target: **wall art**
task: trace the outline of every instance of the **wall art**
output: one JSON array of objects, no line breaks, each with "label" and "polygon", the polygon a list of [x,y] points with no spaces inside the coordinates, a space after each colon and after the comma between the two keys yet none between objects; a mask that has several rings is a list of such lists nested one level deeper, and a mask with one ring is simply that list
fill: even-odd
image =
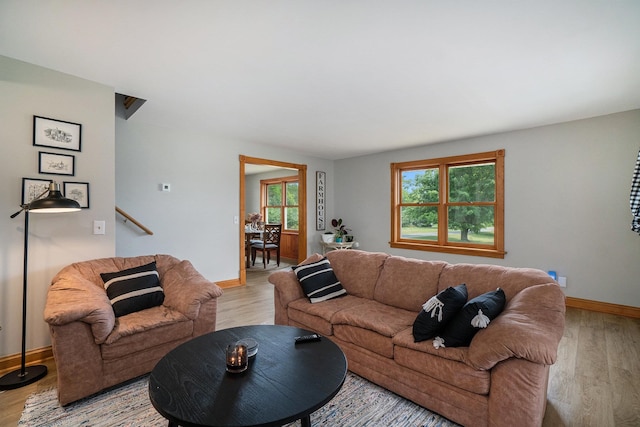
[{"label": "wall art", "polygon": [[316,171],[316,230],[325,230],[326,228],[325,208],[326,196],[326,173],[322,171]]},{"label": "wall art", "polygon": [[71,155],[43,152],[39,152],[39,173],[46,174],[67,175],[71,176],[75,175],[75,157]]},{"label": "wall art", "polygon": [[68,150],[81,151],[81,124],[46,118],[38,116],[34,116],[33,145],[38,146],[50,147]]},{"label": "wall art", "polygon": [[63,193],[66,198],[73,199],[79,203],[81,208],[88,209],[89,207],[89,183],[85,182],[69,182],[65,181],[63,184]]},{"label": "wall art", "polygon": [[22,205],[26,205],[43,195],[49,188],[50,184],[52,180],[32,178],[22,178]]}]

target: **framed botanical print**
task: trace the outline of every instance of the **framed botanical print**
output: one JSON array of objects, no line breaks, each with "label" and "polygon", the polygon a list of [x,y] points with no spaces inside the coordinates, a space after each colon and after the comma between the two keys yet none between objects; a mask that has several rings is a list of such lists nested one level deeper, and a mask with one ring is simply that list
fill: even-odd
[{"label": "framed botanical print", "polygon": [[63,193],[66,198],[73,199],[79,203],[81,208],[89,209],[89,183],[85,182],[69,182],[65,181],[63,184]]},{"label": "framed botanical print", "polygon": [[22,205],[28,204],[43,195],[49,188],[50,184],[52,180],[32,178],[22,178]]},{"label": "framed botanical print", "polygon": [[39,152],[39,173],[46,174],[66,175],[73,176],[75,175],[75,156],[63,154],[44,152]]},{"label": "framed botanical print", "polygon": [[49,147],[77,151],[81,151],[81,124],[58,120],[36,116],[34,116],[33,146],[38,146]]}]

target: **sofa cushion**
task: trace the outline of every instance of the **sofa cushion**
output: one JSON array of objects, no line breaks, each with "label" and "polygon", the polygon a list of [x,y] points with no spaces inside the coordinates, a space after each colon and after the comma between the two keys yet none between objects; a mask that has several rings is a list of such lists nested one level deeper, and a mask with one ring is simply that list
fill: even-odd
[{"label": "sofa cushion", "polygon": [[303,289],[305,294],[309,299],[311,303],[317,303],[345,295],[347,293],[336,276],[329,262],[326,257],[319,261],[315,262],[298,265],[292,267]]},{"label": "sofa cushion", "polygon": [[410,328],[415,318],[415,312],[392,307],[375,301],[367,300],[359,305],[339,311],[332,318],[334,334],[339,339],[355,344],[389,358],[393,358],[393,347],[392,338],[399,332],[405,329]]},{"label": "sofa cushion", "polygon": [[461,310],[447,323],[442,331],[434,341],[434,346],[454,347],[467,346],[470,344],[473,337],[479,330],[487,327],[490,321],[497,317],[503,310],[505,303],[505,295],[503,290],[499,288],[498,289],[478,296],[467,302]]},{"label": "sofa cushion", "polygon": [[315,331],[323,335],[328,336],[333,334],[333,330],[331,320],[338,311],[357,306],[366,302],[367,300],[350,295],[346,295],[342,297],[329,300],[320,303],[312,304],[306,297],[290,302],[287,309],[288,318],[298,324],[303,325],[308,329]]},{"label": "sofa cushion", "polygon": [[107,344],[112,344],[124,337],[133,336],[143,332],[151,331],[164,326],[185,322],[189,319],[181,313],[161,305],[142,311],[131,313],[127,315],[119,317],[116,321],[115,327],[104,342]]},{"label": "sofa cushion", "polygon": [[430,341],[415,343],[410,328],[399,333],[393,338],[394,348],[394,361],[400,365],[443,382],[470,392],[484,395],[488,394],[491,383],[491,372],[486,370],[478,370],[468,364],[468,347],[434,349]]},{"label": "sofa cushion", "polygon": [[424,305],[413,324],[413,334],[415,342],[425,341],[436,336],[446,325],[463,307],[467,301],[467,292],[465,283],[454,287],[449,287],[443,291],[429,299]]},{"label": "sofa cushion", "polygon": [[355,250],[334,250],[325,255],[330,261],[335,273],[348,293],[362,298],[373,299],[374,289],[379,276],[385,261],[389,256],[388,254]]},{"label": "sofa cushion", "polygon": [[515,295],[522,290],[528,287],[540,284],[548,284],[554,282],[547,273],[538,269],[526,268],[517,268],[494,265],[480,264],[448,264],[443,269],[438,282],[438,292],[450,286],[456,286],[461,283],[466,283],[468,292],[468,298],[471,299],[477,296],[496,289],[497,287],[502,288],[508,301]]},{"label": "sofa cushion", "polygon": [[115,313],[116,318],[130,313],[161,305],[164,300],[164,296],[155,262],[152,262],[148,264],[112,273],[101,273],[100,276],[104,282],[104,286]]},{"label": "sofa cushion", "polygon": [[115,359],[166,343],[186,338],[192,335],[194,326],[193,322],[178,312],[170,310],[163,306],[159,306],[140,312],[136,312],[119,318],[115,328],[101,347],[102,359]]},{"label": "sofa cushion", "polygon": [[438,282],[440,274],[446,263],[441,261],[430,261],[413,259],[396,256],[390,256],[385,260],[383,269],[376,284],[373,299],[382,303],[407,310],[419,312],[423,303],[432,296],[438,294]]}]

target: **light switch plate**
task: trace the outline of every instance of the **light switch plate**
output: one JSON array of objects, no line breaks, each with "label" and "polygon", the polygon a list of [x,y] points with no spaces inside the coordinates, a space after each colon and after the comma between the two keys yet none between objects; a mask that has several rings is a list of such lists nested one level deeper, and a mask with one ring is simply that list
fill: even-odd
[{"label": "light switch plate", "polygon": [[104,235],[105,233],[105,221],[95,220],[94,219],[93,226],[93,234],[96,235]]}]

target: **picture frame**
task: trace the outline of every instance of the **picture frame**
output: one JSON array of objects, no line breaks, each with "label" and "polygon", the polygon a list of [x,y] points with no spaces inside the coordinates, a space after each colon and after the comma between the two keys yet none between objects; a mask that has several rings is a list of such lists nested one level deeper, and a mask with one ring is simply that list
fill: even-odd
[{"label": "picture frame", "polygon": [[75,182],[63,181],[63,193],[66,198],[72,199],[78,202],[81,208],[86,209],[90,208],[89,199],[89,182]]},{"label": "picture frame", "polygon": [[63,154],[46,152],[39,152],[39,173],[44,174],[66,175],[71,176],[75,176],[75,156]]},{"label": "picture frame", "polygon": [[50,185],[54,181],[48,179],[30,178],[26,178],[22,177],[22,201],[21,205],[25,205],[28,204],[40,196],[48,190]]},{"label": "picture frame", "polygon": [[321,231],[326,229],[325,205],[326,199],[326,173],[322,171],[316,171],[316,230]]},{"label": "picture frame", "polygon": [[82,125],[77,123],[70,122],[37,116],[34,115],[33,136],[33,146],[51,147],[66,150],[81,151],[81,135]]}]

